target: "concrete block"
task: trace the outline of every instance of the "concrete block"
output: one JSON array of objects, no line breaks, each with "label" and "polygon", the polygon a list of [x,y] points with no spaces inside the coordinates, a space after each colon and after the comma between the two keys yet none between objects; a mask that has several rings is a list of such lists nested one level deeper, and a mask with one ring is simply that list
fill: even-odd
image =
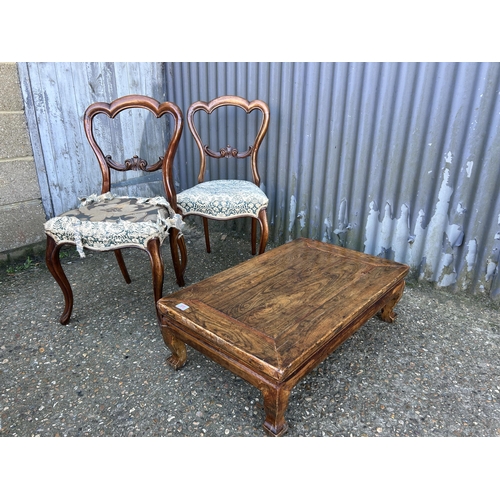
[{"label": "concrete block", "polygon": [[6,161],[0,161],[0,206],[15,203],[37,199],[41,197],[34,160],[8,160]]},{"label": "concrete block", "polygon": [[22,111],[24,107],[18,73],[17,64],[15,63],[2,62],[0,65],[0,112],[5,111]]},{"label": "concrete block", "polygon": [[33,154],[31,144],[24,112],[18,112],[14,113],[0,113],[0,159],[5,159],[32,156]]},{"label": "concrete block", "polygon": [[0,252],[0,268],[10,263],[18,262],[20,263],[24,262],[28,258],[39,257],[43,258],[46,248],[46,240],[45,240],[38,243],[29,245],[5,252]]},{"label": "concrete block", "polygon": [[45,240],[45,235],[43,225],[46,220],[42,204],[40,199],[4,206],[0,206],[0,253],[5,252],[22,247],[39,243]]}]

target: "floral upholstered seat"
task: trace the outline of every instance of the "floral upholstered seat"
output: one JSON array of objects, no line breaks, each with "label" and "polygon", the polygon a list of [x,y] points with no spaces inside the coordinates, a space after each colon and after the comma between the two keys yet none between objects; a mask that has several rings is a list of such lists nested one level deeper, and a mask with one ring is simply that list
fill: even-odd
[{"label": "floral upholstered seat", "polygon": [[259,212],[268,207],[268,199],[264,192],[252,182],[241,180],[215,180],[198,184],[182,192],[177,194],[177,204],[184,216],[191,215],[200,215],[216,219],[229,219],[239,217],[251,217],[258,218]]},{"label": "floral upholstered seat", "polygon": [[180,215],[174,212],[164,197],[146,198],[116,197],[109,192],[99,196],[95,194],[81,200],[81,204],[77,209],[71,210],[49,220],[45,224],[45,231],[50,234],[57,244],[75,244],[81,258],[85,256],[83,248],[100,251],[112,250],[129,247],[134,247],[146,249],[149,241],[154,238],[159,238],[161,243],[168,236],[168,232],[171,227],[175,227],[180,230],[183,223]]}]

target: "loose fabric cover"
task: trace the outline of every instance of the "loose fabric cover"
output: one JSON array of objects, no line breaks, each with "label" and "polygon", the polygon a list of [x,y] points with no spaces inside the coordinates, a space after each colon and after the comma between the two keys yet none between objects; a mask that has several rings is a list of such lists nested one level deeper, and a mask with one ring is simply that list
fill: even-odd
[{"label": "loose fabric cover", "polygon": [[166,199],[162,197],[148,198],[116,197],[109,192],[99,196],[95,194],[81,200],[80,206],[76,209],[64,213],[60,216],[51,219],[44,224],[45,232],[51,235],[57,243],[70,243],[75,244],[81,257],[85,257],[83,248],[101,251],[133,246],[145,249],[149,240],[158,237],[162,243],[168,233],[170,227],[182,228],[183,223],[180,215],[174,213]]},{"label": "loose fabric cover", "polygon": [[200,183],[177,194],[177,204],[184,216],[191,214],[202,215],[216,219],[229,219],[237,217],[248,216],[257,218],[260,211],[268,206],[268,199],[264,192],[252,182],[240,180],[215,180]]}]

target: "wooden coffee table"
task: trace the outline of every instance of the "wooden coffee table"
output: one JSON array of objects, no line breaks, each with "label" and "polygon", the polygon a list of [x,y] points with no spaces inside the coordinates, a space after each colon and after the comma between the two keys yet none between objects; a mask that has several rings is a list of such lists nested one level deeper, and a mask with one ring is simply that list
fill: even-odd
[{"label": "wooden coffee table", "polygon": [[163,298],[156,303],[164,340],[172,354],[167,361],[176,369],[181,368],[187,361],[186,343],[258,388],[263,394],[265,414],[264,430],[273,437],[283,435],[288,429],[285,414],[291,390],[301,379],[372,317],[378,313],[381,319],[389,323],[395,320],[394,307],[403,294],[408,266],[337,246],[308,239],[297,239]]}]

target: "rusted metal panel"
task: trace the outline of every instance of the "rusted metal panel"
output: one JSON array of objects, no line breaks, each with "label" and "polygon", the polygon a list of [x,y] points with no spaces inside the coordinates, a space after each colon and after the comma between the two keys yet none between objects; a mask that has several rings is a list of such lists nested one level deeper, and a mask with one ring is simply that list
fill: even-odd
[{"label": "rusted metal panel", "polygon": [[[182,63],[168,63],[167,95],[185,110],[191,102],[231,93],[268,102],[271,110],[270,128],[259,155],[263,168],[263,186],[270,199],[269,216],[271,240],[280,244],[303,235],[411,264],[415,276],[453,290],[486,293],[494,297],[500,296],[499,262],[500,242],[500,145],[499,122],[500,65],[496,63]],[[183,189],[196,182],[198,158],[190,134],[185,132],[179,154],[178,188]]]},{"label": "rusted metal panel", "polygon": [[[96,164],[82,131],[81,120],[85,106],[97,100],[110,100],[129,93],[142,93],[177,103],[185,113],[192,102],[229,94],[267,101],[271,111],[270,128],[259,153],[262,170],[262,186],[271,200],[268,212],[270,240],[280,244],[303,235],[410,264],[414,275],[451,290],[487,294],[500,299],[500,167],[500,63],[258,63],[173,62],[164,63],[27,63],[26,69],[36,121],[42,160],[37,160],[39,175],[45,175],[49,193],[42,193],[43,200],[51,199],[56,212],[71,208],[79,194],[97,190],[99,171],[85,175],[89,163]],[[198,170],[198,152],[186,126],[175,162],[177,189],[182,190],[195,184]],[[222,114],[208,136],[213,149],[227,145],[219,144],[225,128],[230,128],[230,140],[244,145],[250,129],[237,114]],[[151,146],[164,139],[126,128],[117,131],[118,157],[129,142]],[[230,163],[209,166],[213,175],[246,177],[248,172]],[[135,182],[132,172],[123,177],[124,182]],[[208,133],[208,123],[201,125]]]}]

